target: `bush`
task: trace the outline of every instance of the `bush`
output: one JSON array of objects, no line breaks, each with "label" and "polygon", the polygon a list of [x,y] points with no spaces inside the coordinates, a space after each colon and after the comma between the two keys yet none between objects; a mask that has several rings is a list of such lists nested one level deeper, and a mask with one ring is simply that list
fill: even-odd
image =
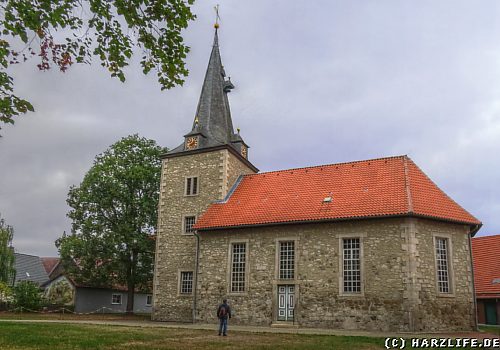
[{"label": "bush", "polygon": [[39,310],[42,306],[40,289],[37,284],[31,281],[21,281],[13,288],[14,304],[16,308],[22,308],[35,311]]},{"label": "bush", "polygon": [[0,310],[6,310],[11,303],[12,305],[13,299],[13,293],[11,288],[4,282],[0,282]]}]

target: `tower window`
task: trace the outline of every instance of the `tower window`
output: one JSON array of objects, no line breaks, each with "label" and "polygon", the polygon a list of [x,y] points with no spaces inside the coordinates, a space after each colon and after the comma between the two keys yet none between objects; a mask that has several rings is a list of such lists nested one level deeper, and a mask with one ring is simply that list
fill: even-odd
[{"label": "tower window", "polygon": [[180,293],[183,294],[192,294],[193,284],[193,272],[191,271],[182,271],[180,275]]},{"label": "tower window", "polygon": [[185,216],[184,219],[184,234],[192,234],[194,231],[193,227],[195,223],[196,219],[196,216]]},{"label": "tower window", "polygon": [[188,196],[193,196],[198,194],[199,190],[199,184],[198,177],[188,177],[186,178],[185,187],[185,195]]}]

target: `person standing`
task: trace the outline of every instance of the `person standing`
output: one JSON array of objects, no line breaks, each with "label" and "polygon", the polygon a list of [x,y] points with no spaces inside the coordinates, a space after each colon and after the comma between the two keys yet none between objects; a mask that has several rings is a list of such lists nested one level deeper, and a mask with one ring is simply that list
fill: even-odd
[{"label": "person standing", "polygon": [[219,330],[218,334],[220,337],[221,333],[223,336],[227,336],[227,325],[228,321],[231,317],[231,309],[229,305],[227,303],[227,299],[224,299],[222,304],[219,305],[217,311],[217,316],[219,320]]}]

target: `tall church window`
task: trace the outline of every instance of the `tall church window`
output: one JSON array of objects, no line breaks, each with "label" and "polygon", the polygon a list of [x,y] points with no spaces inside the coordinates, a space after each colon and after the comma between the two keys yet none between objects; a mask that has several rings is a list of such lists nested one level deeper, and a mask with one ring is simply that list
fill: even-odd
[{"label": "tall church window", "polygon": [[294,241],[285,241],[283,242],[279,242],[279,279],[294,279],[295,275],[295,246]]},{"label": "tall church window", "polygon": [[245,292],[246,284],[246,243],[232,243],[231,266],[231,288],[230,286],[231,292]]},{"label": "tall church window", "polygon": [[343,274],[343,293],[362,293],[361,278],[361,245],[360,238],[347,238],[343,239],[342,248]]},{"label": "tall church window", "polygon": [[451,293],[450,283],[449,262],[449,243],[447,238],[436,237],[435,239],[437,276],[438,291],[441,293]]},{"label": "tall church window", "polygon": [[185,187],[185,195],[188,196],[193,196],[198,194],[199,190],[199,184],[198,177],[188,177],[186,178]]},{"label": "tall church window", "polygon": [[183,294],[192,294],[193,284],[193,272],[191,271],[182,271],[180,274],[180,293]]}]

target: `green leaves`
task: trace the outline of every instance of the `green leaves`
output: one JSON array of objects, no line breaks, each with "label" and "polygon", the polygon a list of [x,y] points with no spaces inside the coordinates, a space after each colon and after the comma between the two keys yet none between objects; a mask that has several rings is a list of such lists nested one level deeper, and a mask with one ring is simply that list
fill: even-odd
[{"label": "green leaves", "polygon": [[[0,37],[0,65],[6,70],[12,64],[17,64],[25,61],[29,58],[39,57],[41,61],[37,66],[42,71],[56,67],[64,72],[74,63],[91,63],[93,57],[97,57],[103,67],[107,68],[109,74],[123,82],[126,78],[124,70],[136,49],[143,54],[140,62],[144,75],[155,71],[162,91],[182,84],[188,73],[184,61],[189,49],[183,42],[181,33],[195,17],[190,8],[195,0],[89,0],[85,1],[71,0],[2,0],[0,4],[0,26],[2,33]],[[0,122],[13,123],[13,117],[34,110],[30,103],[13,94],[12,78],[4,71],[0,71],[9,78],[0,81]],[[58,31],[67,37],[56,43],[51,33]],[[10,47],[25,47],[20,50],[14,50]]]},{"label": "green leaves", "polygon": [[79,186],[73,186],[68,193],[67,203],[72,208],[68,215],[72,220],[72,235],[65,235],[56,242],[65,268],[72,272],[77,282],[100,287],[123,286],[131,286],[141,289],[148,289],[152,282],[154,247],[154,236],[157,219],[157,212],[161,166],[160,156],[165,151],[152,140],[133,135],[121,139],[95,158],[94,163]]},{"label": "green leaves", "polygon": [[14,251],[12,245],[13,236],[14,232],[12,226],[6,224],[5,220],[0,217],[0,283],[4,282],[9,285],[13,283],[13,280],[15,275],[14,260]]},{"label": "green leaves", "polygon": [[40,309],[42,305],[41,291],[37,284],[31,281],[20,281],[13,289],[13,294],[14,304],[16,308],[23,308],[28,311],[36,311]]}]

